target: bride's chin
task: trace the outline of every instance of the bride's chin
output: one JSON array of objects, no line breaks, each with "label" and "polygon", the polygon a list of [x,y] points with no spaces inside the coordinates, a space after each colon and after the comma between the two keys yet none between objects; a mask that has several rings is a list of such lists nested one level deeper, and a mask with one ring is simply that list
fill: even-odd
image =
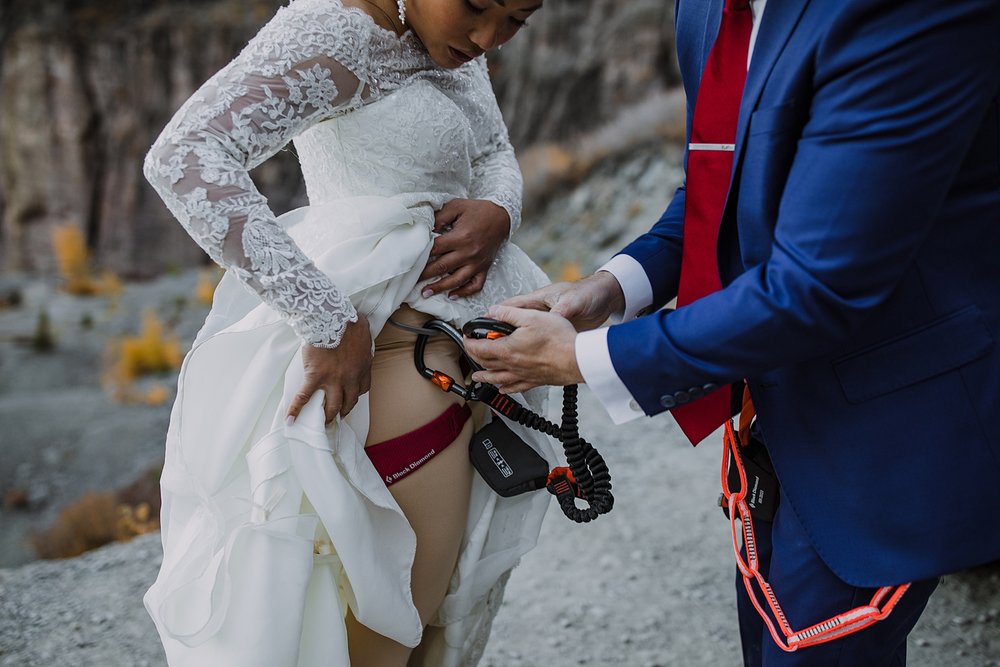
[{"label": "bride's chin", "polygon": [[446,54],[442,57],[435,54],[431,53],[431,59],[439,66],[444,69],[456,69],[465,64],[457,61],[453,58]]},{"label": "bride's chin", "polygon": [[428,54],[435,64],[444,69],[456,69],[462,66],[465,62],[459,60],[450,54],[450,49],[447,47],[429,49],[424,42],[424,46]]}]

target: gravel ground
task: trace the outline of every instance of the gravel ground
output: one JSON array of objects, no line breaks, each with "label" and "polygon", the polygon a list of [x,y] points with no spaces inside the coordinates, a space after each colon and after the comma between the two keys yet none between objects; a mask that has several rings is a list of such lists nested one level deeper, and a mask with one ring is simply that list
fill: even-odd
[{"label": "gravel ground", "polygon": [[[616,508],[611,514],[583,527],[570,523],[554,508],[547,517],[540,546],[525,557],[511,579],[482,667],[569,667],[577,665],[690,667],[739,665],[727,527],[715,506],[718,448],[708,445],[693,450],[682,442],[669,416],[611,427],[590,395],[584,390],[581,403],[582,432],[603,451],[615,478]],[[162,666],[163,658],[152,625],[141,606],[141,594],[154,577],[160,558],[158,535],[148,535],[123,545],[114,545],[65,562],[41,562],[0,570],[0,666]],[[994,566],[945,578],[910,640],[910,667],[1000,667],[1000,569]]]}]

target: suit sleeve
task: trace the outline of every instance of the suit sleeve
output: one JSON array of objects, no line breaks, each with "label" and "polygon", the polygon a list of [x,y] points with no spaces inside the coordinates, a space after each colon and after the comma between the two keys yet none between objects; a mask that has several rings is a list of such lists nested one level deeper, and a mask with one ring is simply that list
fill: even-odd
[{"label": "suit sleeve", "polygon": [[[1000,3],[972,0],[918,7],[916,3],[854,2],[842,5],[816,49],[809,118],[801,134],[780,203],[770,259],[738,277],[724,289],[670,314],[662,312],[610,328],[607,341],[616,371],[647,414],[663,411],[658,396],[687,386],[731,381],[835,351],[856,331],[866,315],[888,299],[925,239],[1000,82]],[[645,265],[679,263],[679,226],[674,203],[654,229],[625,250]],[[674,270],[667,279],[651,276],[658,299],[675,290]]]}]

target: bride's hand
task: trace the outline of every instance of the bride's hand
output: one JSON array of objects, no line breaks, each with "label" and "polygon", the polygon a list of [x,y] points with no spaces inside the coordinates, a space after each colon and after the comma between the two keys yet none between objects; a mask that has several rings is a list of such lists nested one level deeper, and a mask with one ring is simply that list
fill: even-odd
[{"label": "bride's hand", "polygon": [[454,199],[445,204],[435,215],[435,231],[442,232],[435,240],[428,263],[420,277],[420,281],[436,277],[441,279],[427,285],[423,292],[425,297],[442,292],[447,292],[450,298],[469,296],[481,290],[485,282],[488,271],[500,247],[509,235],[510,225],[509,215],[505,209],[489,201],[484,200]]},{"label": "bride's hand", "polygon": [[367,319],[358,312],[358,321],[348,324],[340,344],[335,348],[322,348],[309,345],[303,346],[302,354],[305,376],[303,385],[293,398],[288,411],[288,417],[294,419],[316,391],[322,389],[325,393],[324,413],[326,423],[330,423],[339,415],[344,418],[356,404],[360,396],[369,391],[370,387],[372,356],[372,341]]}]

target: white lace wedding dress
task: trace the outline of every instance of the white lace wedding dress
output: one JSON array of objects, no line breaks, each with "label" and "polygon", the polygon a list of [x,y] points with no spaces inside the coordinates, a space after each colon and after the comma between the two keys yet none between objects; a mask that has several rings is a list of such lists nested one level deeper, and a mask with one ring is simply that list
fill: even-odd
[{"label": "white lace wedding dress", "polygon": [[[336,0],[295,0],[275,16],[232,63],[210,80],[182,107],[150,151],[144,172],[175,215],[212,258],[227,268],[208,317],[182,367],[168,434],[162,484],[163,565],[145,600],[172,665],[322,666],[349,665],[343,619],[347,609],[373,630],[411,647],[424,640],[427,665],[475,665],[480,657],[510,569],[535,543],[549,494],[538,492],[509,499],[497,497],[476,477],[462,550],[445,602],[425,634],[410,595],[410,572],[415,546],[413,531],[363,450],[369,423],[367,397],[345,418],[325,428],[321,394],[316,394],[291,427],[283,421],[287,405],[302,383],[301,344],[334,347],[358,311],[368,317],[373,337],[402,302],[458,325],[482,313],[489,305],[548,282],[540,270],[514,244],[503,245],[481,292],[466,299],[421,298],[418,277],[431,251],[434,210],[453,198],[486,198],[508,209],[514,229],[519,222],[520,176],[481,58],[452,71],[436,67],[412,33],[400,37],[377,26],[369,16]],[[276,218],[247,173],[294,138],[311,205]],[[553,456],[548,441],[517,428],[551,463]],[[541,394],[523,397],[540,411]]]}]

